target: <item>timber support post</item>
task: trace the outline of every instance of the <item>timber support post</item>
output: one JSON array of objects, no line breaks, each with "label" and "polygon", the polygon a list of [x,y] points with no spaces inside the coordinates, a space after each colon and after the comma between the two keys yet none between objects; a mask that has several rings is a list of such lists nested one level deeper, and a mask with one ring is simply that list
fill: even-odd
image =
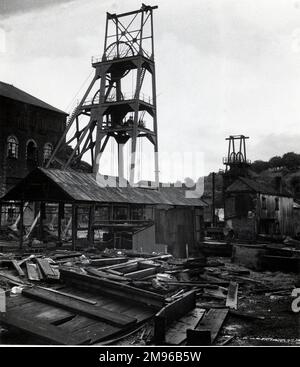
[{"label": "timber support post", "polygon": [[21,201],[20,206],[20,249],[24,248],[23,247],[23,240],[24,218],[24,203],[25,202]]},{"label": "timber support post", "polygon": [[77,231],[77,215],[78,209],[76,204],[72,204],[72,249],[74,250],[76,249]]},{"label": "timber support post", "polygon": [[88,232],[88,238],[89,244],[93,246],[94,244],[94,227],[95,209],[95,205],[91,205],[89,208],[89,215]]}]

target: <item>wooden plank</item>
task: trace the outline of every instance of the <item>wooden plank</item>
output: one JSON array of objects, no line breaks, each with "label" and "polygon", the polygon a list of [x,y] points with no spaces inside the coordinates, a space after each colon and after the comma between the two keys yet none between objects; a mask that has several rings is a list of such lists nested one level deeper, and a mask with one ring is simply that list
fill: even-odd
[{"label": "wooden plank", "polygon": [[0,314],[0,324],[10,327],[12,326],[16,328],[25,332],[43,339],[47,342],[51,344],[57,344],[70,345],[68,344],[76,345],[82,343],[82,339],[77,339],[70,335],[67,335],[60,330],[56,327],[48,323],[42,322],[41,321],[37,322],[34,318],[24,318],[16,311],[11,310],[5,314]]},{"label": "wooden plank", "polygon": [[125,274],[125,277],[129,278],[134,280],[143,278],[148,276],[153,275],[157,273],[157,268],[155,267],[151,267],[153,268],[148,268],[132,272],[128,273]]},{"label": "wooden plank", "polygon": [[50,257],[54,260],[57,260],[65,258],[79,257],[83,254],[81,252],[77,252],[66,250],[57,250],[55,254]]},{"label": "wooden plank", "polygon": [[[193,282],[175,281],[160,281],[159,279],[159,282],[164,284],[173,285],[180,287],[187,287],[198,288],[217,289],[218,287],[218,285],[212,285],[208,283]],[[142,285],[151,285],[152,281],[147,279],[147,278],[142,279],[144,280],[135,280],[130,283],[133,284],[137,286]]]},{"label": "wooden plank", "polygon": [[77,315],[77,316],[63,324],[62,324],[57,327],[65,332],[70,333],[74,337],[80,337],[84,339],[86,344],[92,344],[96,342],[96,341],[100,341],[104,339],[109,338],[113,335],[120,333],[121,329],[120,328],[97,321],[91,319],[86,317]]},{"label": "wooden plank", "polygon": [[22,285],[26,284],[25,282],[18,277],[7,274],[1,272],[0,275],[0,277],[7,279],[9,282],[15,285]]},{"label": "wooden plank", "polygon": [[83,338],[87,340],[84,344],[93,344],[112,337],[119,334],[123,330],[114,326],[98,322],[84,328],[80,328],[79,330],[72,332],[72,336],[76,338],[85,337]]},{"label": "wooden plank", "polygon": [[[136,263],[139,261],[144,261],[144,259],[141,259],[137,260],[131,260],[127,261],[127,263],[120,266],[119,264],[107,266],[100,269],[98,270],[111,269],[117,269],[120,267],[128,266],[128,265]],[[153,257],[151,257],[147,258],[148,262],[150,260],[166,260],[172,257],[172,255],[168,255],[170,254],[166,255],[161,255]],[[136,258],[142,256],[142,254],[137,254]]]},{"label": "wooden plank", "polygon": [[232,309],[237,309],[238,301],[238,284],[239,283],[231,281],[229,285],[228,290],[226,302],[226,307],[228,307]]},{"label": "wooden plank", "polygon": [[35,299],[72,311],[86,316],[105,321],[113,325],[122,326],[127,326],[135,323],[137,319],[121,315],[116,314],[97,306],[86,304],[80,301],[69,299],[67,297],[41,289],[33,289],[23,289],[22,294],[27,297]]},{"label": "wooden plank", "polygon": [[[154,316],[155,312],[153,309],[141,304],[127,300],[118,298],[112,297],[108,295],[105,295],[101,292],[97,292],[97,294],[93,294],[93,299],[97,301],[98,306],[100,306],[113,312],[119,312],[132,317],[137,318],[137,322],[144,321],[150,317]],[[91,293],[89,293],[87,289],[82,290],[78,288],[72,287],[68,287],[63,290],[82,297],[91,297]]]},{"label": "wooden plank", "polygon": [[120,266],[120,267],[115,268],[116,271],[116,269],[124,275],[125,274],[139,270],[139,266],[138,262],[135,262],[131,263],[127,263],[124,267],[122,263]]},{"label": "wooden plank", "polygon": [[27,298],[22,296],[23,295],[17,294],[19,295],[11,295],[7,297],[7,305],[9,309],[10,309],[21,306],[21,305],[30,303],[31,305],[34,301],[32,300]]},{"label": "wooden plank", "polygon": [[26,262],[26,266],[28,277],[29,280],[34,281],[39,281],[40,279],[40,277],[38,271],[37,264],[29,263],[31,262]]},{"label": "wooden plank", "polygon": [[96,305],[97,303],[97,301],[92,300],[85,298],[74,295],[70,293],[67,293],[59,291],[54,289],[41,287],[38,286],[39,289],[43,289],[60,295],[63,296],[81,301],[89,304]]},{"label": "wooden plank", "polygon": [[80,315],[74,315],[74,317],[70,319],[65,322],[58,325],[58,328],[64,331],[65,332],[72,333],[79,330],[83,328],[85,328],[96,323],[97,324],[99,323],[93,319]]},{"label": "wooden plank", "polygon": [[11,260],[12,263],[15,269],[18,273],[18,274],[20,277],[24,277],[25,275],[24,271],[21,268],[16,260]]},{"label": "wooden plank", "polygon": [[119,268],[124,268],[133,264],[137,264],[137,260],[129,260],[125,263],[117,264],[106,266],[102,266],[96,269],[99,270],[115,270],[119,271]]},{"label": "wooden plank", "polygon": [[6,311],[6,293],[4,289],[0,288],[0,313],[5,313]]},{"label": "wooden plank", "polygon": [[184,315],[190,311],[195,308],[196,302],[196,295],[195,291],[190,291],[186,293],[182,296],[183,297],[178,299],[164,307],[155,315],[154,322],[154,338],[156,342],[160,343],[165,340],[166,326],[175,320],[177,320]]},{"label": "wooden plank", "polygon": [[210,330],[211,340],[212,344],[215,340],[226,318],[228,313],[228,309],[210,309],[204,316],[195,330],[195,335],[198,331],[199,332],[199,336],[203,330],[204,331]]},{"label": "wooden plank", "polygon": [[127,281],[128,283],[128,279],[126,277],[112,274],[109,274],[103,271],[100,271],[95,269],[89,268],[84,269],[90,274],[95,276],[112,280],[119,281]]},{"label": "wooden plank", "polygon": [[102,294],[107,294],[116,297],[120,298],[124,298],[133,302],[138,302],[147,305],[156,309],[160,309],[164,303],[164,297],[155,293],[146,290],[135,288],[123,283],[100,278],[97,277],[73,272],[64,268],[60,268],[62,279],[76,287],[80,287],[84,289],[88,289],[102,292]]},{"label": "wooden plank", "polygon": [[[21,305],[13,310],[17,312],[24,318],[31,318],[33,314],[37,321],[38,322],[42,321],[43,322],[48,322],[54,325],[58,324],[63,319],[74,317],[74,313],[70,313],[70,312],[60,308],[54,307],[51,305],[36,301],[32,301],[34,302],[19,304]],[[20,297],[24,299],[29,299],[21,295]],[[11,308],[9,305],[9,311]]]},{"label": "wooden plank", "polygon": [[110,273],[114,275],[123,276],[123,273],[120,272],[112,269],[106,269],[105,271],[106,273]]},{"label": "wooden plank", "polygon": [[21,264],[22,265],[26,262],[33,259],[34,257],[35,259],[35,255],[29,255],[29,256],[23,259],[18,262],[18,264],[21,268]]},{"label": "wooden plank", "polygon": [[[101,293],[102,295],[112,297],[119,302],[125,301],[129,301],[133,304],[136,303],[147,307],[157,311],[163,306],[164,300],[155,299],[150,296],[145,296],[142,294],[126,292],[126,290],[113,288],[108,288],[100,284],[94,283],[87,283],[87,281],[70,279],[66,281],[68,281],[70,285],[82,290],[87,290],[94,294]],[[101,277],[97,279],[102,280]],[[135,289],[139,290],[138,288]]]},{"label": "wooden plank", "polygon": [[37,258],[36,260],[38,264],[41,269],[44,276],[48,279],[59,279],[59,271],[51,266],[48,261],[47,259],[41,259]]},{"label": "wooden plank", "polygon": [[95,266],[107,266],[111,265],[120,264],[128,261],[128,258],[126,257],[116,257],[112,258],[104,258],[94,259],[90,260],[90,265]]},{"label": "wooden plank", "polygon": [[223,290],[219,287],[216,289],[204,289],[204,292],[202,296],[205,297],[219,299],[223,300],[222,299],[226,300],[227,296],[223,293]]},{"label": "wooden plank", "polygon": [[186,337],[186,329],[194,329],[197,325],[205,313],[205,309],[196,308],[191,311],[179,319],[179,320],[172,323],[166,332],[165,336],[165,340],[167,344],[176,345],[180,345],[185,341]]},{"label": "wooden plank", "polygon": [[139,270],[150,268],[156,267],[158,270],[158,272],[161,267],[161,264],[153,263],[153,261],[145,260],[144,261],[140,261],[138,262],[138,266]]},{"label": "wooden plank", "polygon": [[[218,286],[222,284],[223,285],[228,285],[229,281],[225,282],[213,282],[207,281],[209,282],[190,281],[176,281],[172,280],[170,281],[167,279],[161,279],[160,282],[164,282],[170,285],[188,286],[195,287],[204,287]],[[213,287],[215,288],[217,287]]]}]

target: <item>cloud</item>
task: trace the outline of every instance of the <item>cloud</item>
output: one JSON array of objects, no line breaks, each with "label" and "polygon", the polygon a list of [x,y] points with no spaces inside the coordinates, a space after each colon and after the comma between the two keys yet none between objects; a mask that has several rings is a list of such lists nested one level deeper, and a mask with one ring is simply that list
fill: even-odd
[{"label": "cloud", "polygon": [[20,13],[24,13],[36,10],[54,6],[57,5],[76,1],[78,0],[1,0],[0,5],[0,13],[2,17],[4,17]]},{"label": "cloud", "polygon": [[[300,3],[292,0],[247,0],[239,2],[235,0],[190,0],[184,3],[179,0],[158,0],[152,3],[160,6],[154,13],[155,51],[157,86],[159,152],[203,152],[206,172],[222,168],[222,159],[227,149],[225,138],[232,134],[244,134],[251,137],[247,142],[249,159],[268,159],[272,156],[293,150],[299,152],[297,145],[299,138],[300,34],[299,29]],[[64,110],[91,71],[90,56],[102,53],[106,12],[117,13],[140,8],[142,2],[137,0],[33,1],[2,1],[0,11],[5,17],[1,19],[1,28],[5,32],[6,52],[0,54],[0,79],[13,84]],[[162,180],[168,181],[161,166]],[[77,98],[83,95],[82,89]]]},{"label": "cloud", "polygon": [[257,160],[268,160],[272,157],[276,155],[282,156],[284,153],[291,152],[300,153],[299,146],[300,134],[291,134],[287,133],[277,134],[270,133],[257,138],[255,142],[251,138],[248,142],[248,156],[252,161]]}]

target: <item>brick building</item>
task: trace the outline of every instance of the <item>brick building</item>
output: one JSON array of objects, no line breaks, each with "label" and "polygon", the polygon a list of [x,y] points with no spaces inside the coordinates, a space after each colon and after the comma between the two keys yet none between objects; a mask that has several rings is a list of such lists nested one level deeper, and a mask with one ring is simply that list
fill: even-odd
[{"label": "brick building", "polygon": [[37,166],[43,166],[51,154],[53,149],[61,136],[65,128],[67,114],[60,110],[11,85],[0,82],[0,187],[0,196],[17,183],[33,169]]}]

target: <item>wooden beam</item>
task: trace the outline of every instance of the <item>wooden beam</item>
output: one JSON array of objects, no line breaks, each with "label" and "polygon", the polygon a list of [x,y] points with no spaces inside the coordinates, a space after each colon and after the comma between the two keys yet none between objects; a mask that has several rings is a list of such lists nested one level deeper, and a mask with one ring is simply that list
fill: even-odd
[{"label": "wooden beam", "polygon": [[48,288],[46,288],[38,286],[37,288],[46,290],[50,292],[52,292],[61,296],[63,296],[87,303],[92,305],[96,305],[97,303],[97,301],[95,301],[81,297],[68,293],[62,292],[54,289]]},{"label": "wooden beam", "polygon": [[20,210],[19,208],[20,212],[20,249],[24,248],[23,247],[23,238],[24,222],[24,204],[22,200],[20,204]]},{"label": "wooden beam", "polygon": [[129,281],[126,277],[118,275],[112,274],[107,273],[103,271],[99,271],[95,269],[91,268],[87,268],[85,269],[89,274],[102,278],[104,278],[117,281],[125,281],[129,282]]},{"label": "wooden beam", "polygon": [[72,247],[74,251],[76,249],[77,231],[77,208],[76,204],[72,204]]},{"label": "wooden beam", "polygon": [[231,281],[228,288],[226,303],[226,307],[237,310],[238,300],[238,283],[236,282]]},{"label": "wooden beam", "polygon": [[23,318],[18,312],[18,310],[8,310],[5,314],[0,312],[0,324],[10,327],[11,326],[35,336],[41,338],[51,344],[60,344],[67,345],[69,344],[74,345],[81,344],[69,334],[67,334],[62,331],[57,329],[57,327],[47,323],[39,321],[37,322],[33,318],[27,319]]},{"label": "wooden beam", "polygon": [[157,269],[156,267],[152,267],[150,268],[144,269],[128,273],[125,274],[125,278],[126,277],[134,280],[139,279],[152,275],[156,274],[158,270]]},{"label": "wooden beam", "polygon": [[89,208],[89,214],[88,231],[88,240],[90,245],[93,245],[94,243],[94,227],[93,229],[95,214],[95,205],[91,205]]},{"label": "wooden beam", "polygon": [[120,326],[124,327],[136,323],[137,320],[135,318],[129,317],[123,314],[118,314],[97,306],[84,303],[81,301],[55,293],[42,289],[37,289],[33,288],[31,289],[24,289],[22,292],[23,295],[30,298],[60,307],[69,311],[72,311],[82,315],[106,322],[112,325]]},{"label": "wooden beam", "polygon": [[165,338],[166,328],[169,324],[175,320],[177,320],[181,317],[186,314],[193,309],[196,305],[196,291],[190,291],[186,293],[182,296],[183,297],[178,299],[164,307],[155,315],[154,322],[154,339],[156,343],[164,342]]},{"label": "wooden beam", "polygon": [[113,258],[104,258],[94,259],[90,260],[90,265],[94,266],[98,266],[102,267],[103,266],[107,266],[111,265],[120,264],[128,261],[128,258],[126,257],[115,257]]},{"label": "wooden beam", "polygon": [[48,279],[59,279],[60,276],[59,271],[59,270],[52,267],[49,263],[47,259],[44,259],[36,258],[36,260],[39,266],[42,271],[43,275]]},{"label": "wooden beam", "polygon": [[44,237],[44,233],[43,224],[44,220],[46,217],[46,204],[45,202],[41,202],[40,205],[40,224],[39,226],[40,236],[39,236],[41,241],[42,241]]},{"label": "wooden beam", "polygon": [[[201,320],[196,329],[192,330],[187,333],[188,343],[189,345],[193,344],[194,345],[202,345],[203,339],[207,340],[207,331],[210,331],[211,343],[215,343],[214,342],[226,318],[228,313],[228,309],[210,309],[204,316]],[[198,342],[196,341],[198,337]]]},{"label": "wooden beam", "polygon": [[186,339],[186,333],[187,329],[194,329],[197,325],[205,313],[205,309],[195,308],[185,315],[181,317],[178,321],[174,321],[168,328],[165,335],[165,341],[167,345],[181,345]]},{"label": "wooden beam", "polygon": [[128,301],[141,303],[155,309],[159,309],[163,306],[165,299],[164,297],[155,293],[146,290],[140,289],[124,284],[110,280],[88,275],[73,272],[66,268],[60,267],[61,279],[79,288],[88,289],[115,297],[119,299],[124,298]]},{"label": "wooden beam", "polygon": [[18,273],[19,276],[24,277],[25,275],[24,271],[21,268],[16,260],[11,260],[11,262],[13,265],[15,269]]},{"label": "wooden beam", "polygon": [[8,280],[8,282],[13,284],[16,285],[22,285],[22,286],[26,284],[25,282],[18,277],[13,276],[8,274],[0,273],[0,278],[4,278]]},{"label": "wooden beam", "polygon": [[63,203],[59,203],[58,208],[58,241],[61,242],[62,238],[62,220],[64,217],[64,205]]},{"label": "wooden beam", "polygon": [[31,262],[26,262],[26,266],[28,277],[29,280],[33,281],[37,280],[38,281],[40,280],[40,276],[37,269],[38,265],[37,264],[29,263]]}]

